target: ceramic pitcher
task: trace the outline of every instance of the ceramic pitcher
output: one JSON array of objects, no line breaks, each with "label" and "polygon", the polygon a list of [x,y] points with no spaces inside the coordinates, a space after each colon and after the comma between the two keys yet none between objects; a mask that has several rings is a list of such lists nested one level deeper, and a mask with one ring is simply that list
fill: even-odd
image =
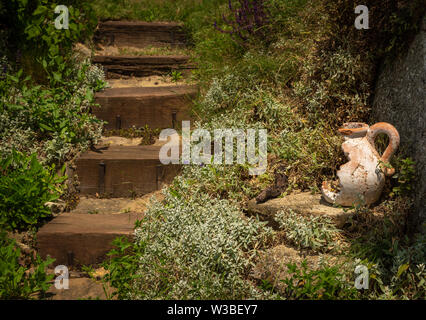
[{"label": "ceramic pitcher", "polygon": [[[323,196],[327,202],[344,206],[351,206],[356,203],[362,202],[368,205],[374,203],[379,199],[385,183],[385,176],[390,176],[394,174],[394,169],[390,169],[385,166],[397,149],[399,145],[400,139],[398,131],[391,125],[383,122],[377,123],[370,127],[364,123],[358,123],[353,122],[346,123],[338,130],[344,137],[345,141],[342,145],[342,149],[349,161],[340,167],[337,173],[338,181],[332,182],[324,181],[322,185],[322,192]],[[376,136],[381,133],[388,135],[389,139],[389,143],[383,155],[379,155],[375,147],[374,141]]]}]

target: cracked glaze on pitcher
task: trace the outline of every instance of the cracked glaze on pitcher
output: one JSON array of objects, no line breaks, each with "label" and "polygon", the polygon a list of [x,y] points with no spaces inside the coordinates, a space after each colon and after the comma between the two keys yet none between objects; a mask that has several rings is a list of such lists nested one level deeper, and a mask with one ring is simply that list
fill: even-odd
[{"label": "cracked glaze on pitcher", "polygon": [[[390,176],[394,174],[394,170],[381,166],[380,163],[388,164],[391,157],[398,148],[400,139],[398,132],[392,125],[383,122],[377,123],[370,127],[364,123],[351,123],[346,123],[338,131],[344,136],[345,141],[342,145],[342,149],[349,161],[340,167],[340,169],[337,173],[338,181],[335,182],[339,185],[336,190],[329,182],[324,181],[321,189],[323,196],[327,202],[344,206],[351,206],[356,203],[361,201],[368,205],[374,203],[379,199],[385,183],[385,175]],[[388,135],[389,139],[389,144],[382,156],[376,151],[374,141],[376,137],[379,133],[384,133]]]}]

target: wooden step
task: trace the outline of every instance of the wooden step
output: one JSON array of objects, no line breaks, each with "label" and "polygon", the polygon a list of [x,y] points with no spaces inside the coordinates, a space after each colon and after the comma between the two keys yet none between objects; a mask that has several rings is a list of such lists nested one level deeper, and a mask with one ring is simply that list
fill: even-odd
[{"label": "wooden step", "polygon": [[79,188],[81,194],[90,195],[98,194],[110,197],[133,197],[143,195],[161,189],[165,184],[170,183],[180,170],[180,165],[162,165],[159,159],[160,146],[107,146],[96,148],[81,155],[76,161],[76,172],[79,178],[80,185]]},{"label": "wooden step", "polygon": [[[107,296],[105,294],[102,281],[99,280],[97,281],[93,279],[85,277],[76,278],[70,277],[69,282],[69,289],[57,289],[53,283],[47,292],[45,299],[48,300],[84,300],[88,299],[93,300],[107,300]],[[107,292],[110,293],[113,289],[109,288]]]},{"label": "wooden step", "polygon": [[160,46],[182,47],[186,45],[186,36],[181,23],[171,22],[152,22],[130,21],[107,21],[100,23],[94,38],[95,42],[105,45],[126,46],[130,46],[140,48],[151,46],[159,47]]},{"label": "wooden step", "polygon": [[189,62],[189,56],[180,55],[178,56],[110,56],[98,55],[93,57],[93,63],[99,64],[103,66],[107,78],[115,79],[124,76],[141,77],[155,75],[165,75],[169,74],[173,71],[178,71],[186,74],[191,70],[195,69],[195,65]]},{"label": "wooden step", "polygon": [[92,112],[97,118],[109,122],[104,126],[108,130],[124,128],[125,129],[133,126],[140,127],[147,125],[151,128],[173,128],[184,120],[190,120],[189,114],[190,106],[197,93],[197,86],[171,86],[169,87],[147,87],[113,88],[107,89],[101,92],[96,95],[96,102],[101,106],[92,108]]},{"label": "wooden step", "polygon": [[37,241],[38,253],[44,258],[48,255],[56,259],[53,265],[77,266],[97,264],[103,261],[108,251],[112,249],[111,243],[116,237],[124,236],[131,238],[134,228],[135,221],[142,218],[142,214],[135,214],[131,213],[121,214],[108,214],[101,215],[91,214],[63,213],[42,227],[37,234]]}]

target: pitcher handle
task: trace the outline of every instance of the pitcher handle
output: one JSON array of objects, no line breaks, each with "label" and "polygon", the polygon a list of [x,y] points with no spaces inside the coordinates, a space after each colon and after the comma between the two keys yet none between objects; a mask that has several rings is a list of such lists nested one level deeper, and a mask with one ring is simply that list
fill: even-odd
[{"label": "pitcher handle", "polygon": [[[389,138],[389,144],[383,154],[379,159],[386,164],[389,164],[389,160],[396,151],[399,146],[400,142],[400,137],[398,132],[395,127],[394,127],[388,123],[383,122],[379,122],[370,127],[367,133],[367,139],[371,145],[375,148],[374,142],[377,135],[381,133],[385,133]],[[385,168],[384,171],[385,175],[390,176],[396,172],[394,168],[388,169],[390,168]]]}]

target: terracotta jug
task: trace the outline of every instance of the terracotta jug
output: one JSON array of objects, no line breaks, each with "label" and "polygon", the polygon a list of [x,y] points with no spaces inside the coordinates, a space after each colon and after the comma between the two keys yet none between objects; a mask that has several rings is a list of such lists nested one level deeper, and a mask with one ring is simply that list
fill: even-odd
[{"label": "terracotta jug", "polygon": [[[395,152],[399,145],[400,139],[398,131],[391,125],[383,122],[377,123],[370,127],[364,123],[353,123],[346,123],[338,130],[344,137],[345,141],[342,145],[342,149],[349,161],[340,167],[337,173],[338,180],[333,183],[324,181],[321,189],[323,196],[327,202],[344,206],[351,206],[360,201],[368,205],[374,203],[379,199],[385,183],[385,176],[390,176],[394,174],[394,169],[385,168],[381,163],[388,164],[391,157]],[[380,156],[375,148],[374,140],[379,133],[385,133],[389,138],[389,144],[382,156]]]}]

